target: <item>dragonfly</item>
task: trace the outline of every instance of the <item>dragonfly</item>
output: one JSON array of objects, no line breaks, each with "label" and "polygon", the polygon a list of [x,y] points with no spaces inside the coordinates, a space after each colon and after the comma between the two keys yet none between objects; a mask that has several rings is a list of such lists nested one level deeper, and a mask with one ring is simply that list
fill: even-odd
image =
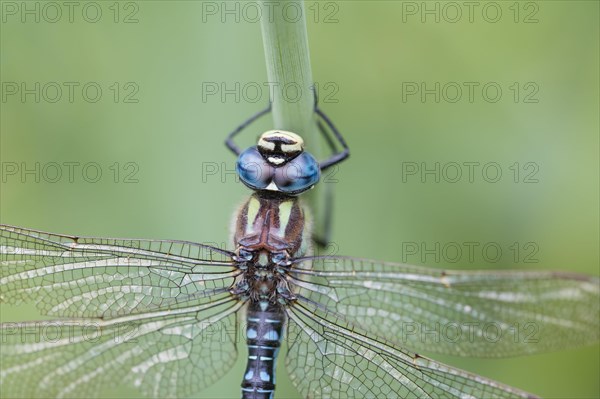
[{"label": "dragonfly", "polygon": [[443,364],[420,354],[424,352],[474,357],[502,357],[537,353],[597,343],[600,329],[600,280],[595,276],[553,271],[474,271],[452,270],[314,253],[310,211],[300,197],[318,183],[322,172],[348,158],[350,149],[332,121],[315,105],[319,129],[327,138],[333,155],[319,162],[305,148],[301,135],[276,129],[262,133],[256,146],[240,151],[233,138],[270,108],[251,117],[226,137],[226,146],[238,156],[236,167],[240,180],[253,192],[233,216],[233,246],[230,250],[188,241],[78,237],[4,225],[0,226],[0,302],[14,305],[34,303],[49,319],[1,324],[0,392],[3,397],[94,397],[105,385],[130,384],[149,397],[191,397],[220,378],[236,363],[239,341],[245,341],[248,353],[240,393],[243,399],[275,398],[275,365],[282,344],[288,345],[285,367],[299,393],[306,398],[536,398],[534,394]]}]

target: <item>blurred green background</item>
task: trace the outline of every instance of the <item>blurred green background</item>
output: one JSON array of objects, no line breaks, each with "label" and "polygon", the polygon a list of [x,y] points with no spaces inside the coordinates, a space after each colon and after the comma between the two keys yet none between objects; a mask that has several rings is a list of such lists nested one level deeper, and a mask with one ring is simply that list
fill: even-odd
[{"label": "blurred green background", "polygon": [[[588,1],[500,2],[492,4],[476,2],[471,14],[463,3],[370,1],[326,2],[306,2],[313,76],[320,88],[322,106],[344,133],[353,154],[325,184],[335,184],[334,250],[341,254],[449,268],[558,269],[598,275],[599,2]],[[260,28],[255,16],[256,3],[181,1],[121,2],[76,3],[71,23],[67,6],[61,6],[62,17],[44,3],[2,2],[1,51],[1,146],[2,176],[0,201],[1,223],[79,235],[180,239],[228,245],[230,216],[248,192],[230,173],[235,160],[222,143],[226,133],[269,101]],[[598,345],[589,348],[527,357],[496,360],[461,359],[438,356],[434,358],[549,398],[591,398],[600,396]],[[238,364],[228,375],[198,397],[237,398],[245,360],[243,346]],[[453,243],[478,242],[472,261],[466,256],[408,254],[407,245],[443,246]],[[277,398],[297,398],[281,360],[278,365]],[[3,321],[35,318],[37,313],[3,306]],[[249,145],[269,124],[268,117],[248,132],[242,142]],[[133,397],[138,393],[126,387],[107,387],[106,396]],[[480,250],[488,242],[503,250],[498,260]],[[471,183],[465,162],[478,162]],[[433,169],[439,163],[439,183],[434,174],[419,174],[425,168]],[[75,162],[71,180],[65,163]],[[462,178],[455,179],[456,164],[461,165]],[[40,172],[22,175],[23,168],[36,169]],[[433,92],[422,97],[422,83]],[[23,84],[34,91],[22,97]],[[103,94],[93,103],[97,86]],[[408,168],[417,166],[416,174],[407,174]],[[25,5],[35,12],[23,15]],[[495,172],[503,173],[495,184]]]}]

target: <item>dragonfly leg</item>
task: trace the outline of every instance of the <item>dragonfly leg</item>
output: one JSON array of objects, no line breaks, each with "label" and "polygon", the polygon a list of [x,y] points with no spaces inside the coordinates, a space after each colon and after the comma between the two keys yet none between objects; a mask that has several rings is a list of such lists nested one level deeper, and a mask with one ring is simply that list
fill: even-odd
[{"label": "dragonfly leg", "polygon": [[230,133],[229,134],[225,142],[226,146],[235,154],[239,156],[241,152],[240,148],[234,142],[234,137],[238,134],[244,129],[262,116],[270,112],[272,108],[272,103],[269,101],[269,105],[264,109],[258,112],[251,116]]},{"label": "dragonfly leg", "polygon": [[[320,119],[318,122],[319,129],[333,153],[331,157],[324,161],[320,162],[319,166],[322,171],[348,158],[349,154],[349,148],[344,138],[328,116],[318,107],[318,96],[316,90],[314,90],[315,103],[314,107],[314,111]],[[323,121],[331,131],[337,141],[342,147],[342,151],[336,151],[335,145],[329,136],[321,120]]]}]

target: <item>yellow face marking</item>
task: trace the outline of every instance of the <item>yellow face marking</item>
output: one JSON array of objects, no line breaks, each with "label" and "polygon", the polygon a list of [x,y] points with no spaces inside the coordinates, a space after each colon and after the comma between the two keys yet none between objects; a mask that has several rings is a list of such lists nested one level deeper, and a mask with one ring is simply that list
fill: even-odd
[{"label": "yellow face marking", "polygon": [[264,139],[265,134],[262,134],[260,138],[258,143],[258,147],[266,150],[273,151],[275,148],[275,144]]},{"label": "yellow face marking", "polygon": [[292,142],[292,144],[284,144],[280,147],[284,153],[290,153],[299,152],[303,151],[304,146],[303,139],[298,135],[292,132],[280,130],[271,130],[262,134],[258,142],[258,147],[267,150],[272,150],[276,149],[274,144],[266,139],[273,140],[271,139],[281,138]]},{"label": "yellow face marking", "polygon": [[250,197],[248,204],[247,213],[246,234],[250,234],[254,233],[253,227],[253,223],[259,211],[260,207],[260,203],[255,197]]},{"label": "yellow face marking", "polygon": [[288,144],[283,144],[281,147],[283,152],[286,153],[293,153],[302,151],[303,149],[301,144],[295,143],[296,144],[292,144],[286,145]]},{"label": "yellow face marking", "polygon": [[285,159],[281,158],[272,157],[268,157],[268,162],[272,164],[277,165],[281,164],[285,162]]},{"label": "yellow face marking", "polygon": [[279,206],[279,236],[284,238],[285,234],[285,230],[289,222],[293,203],[292,201],[282,201]]}]

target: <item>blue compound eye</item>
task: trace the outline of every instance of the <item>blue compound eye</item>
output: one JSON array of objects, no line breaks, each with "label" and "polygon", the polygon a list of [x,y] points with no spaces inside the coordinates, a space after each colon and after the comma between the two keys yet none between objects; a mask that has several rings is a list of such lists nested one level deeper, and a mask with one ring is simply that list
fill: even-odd
[{"label": "blue compound eye", "polygon": [[272,180],[274,172],[273,167],[267,163],[258,151],[256,147],[251,147],[240,154],[237,161],[236,168],[238,174],[242,181],[249,187],[253,189],[264,189],[269,185]]},{"label": "blue compound eye", "polygon": [[309,153],[303,152],[291,161],[283,166],[275,170],[275,174],[274,181],[280,191],[290,194],[297,194],[307,190],[317,183],[320,177],[320,170],[319,165],[315,158]]}]

